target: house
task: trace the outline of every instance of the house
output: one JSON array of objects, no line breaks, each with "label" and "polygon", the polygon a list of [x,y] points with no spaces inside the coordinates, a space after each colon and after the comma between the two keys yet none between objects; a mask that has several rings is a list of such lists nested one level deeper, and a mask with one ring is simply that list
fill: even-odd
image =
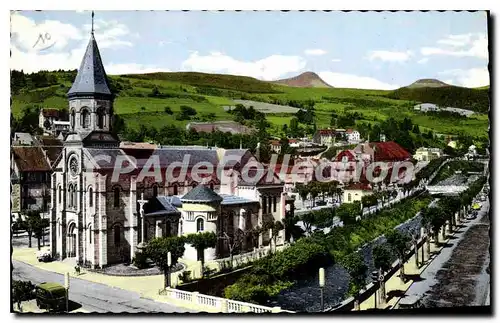
[{"label": "house", "polygon": [[[269,232],[261,232],[255,242],[249,232],[266,221],[284,220],[286,199],[283,183],[272,170],[258,163],[254,155],[248,149],[221,149],[205,147],[164,147],[153,149],[122,146],[112,130],[114,96],[108,84],[103,62],[93,32],[75,79],[67,95],[70,117],[71,130],[64,140],[62,152],[55,162],[52,177],[53,187],[50,206],[50,252],[54,259],[62,260],[69,258],[85,267],[102,268],[112,264],[130,261],[140,247],[156,237],[182,236],[199,232],[213,232],[220,236],[225,233],[230,236],[241,230],[247,234],[239,252],[249,251],[272,243]],[[188,243],[183,258],[190,261],[209,260],[228,257],[228,241],[220,239],[215,247],[198,254]],[[283,245],[285,233],[282,229],[276,241]],[[45,162],[43,170],[49,169],[49,164]],[[207,166],[212,166],[211,172]]]},{"label": "house", "polygon": [[317,144],[325,146],[329,146],[334,142],[335,138],[335,131],[331,129],[319,129],[321,130],[317,130],[313,137],[313,142]]},{"label": "house", "polygon": [[[276,140],[274,139],[269,141],[270,149],[274,152],[278,154],[280,154],[282,149],[281,140]],[[299,145],[296,139],[288,139],[289,148],[290,147],[295,147],[295,148],[299,147]]]},{"label": "house", "polygon": [[455,149],[457,148],[457,141],[451,140],[449,141],[448,141],[447,145],[452,148]]},{"label": "house", "polygon": [[47,212],[49,208],[51,192],[50,193],[51,183],[51,169],[49,161],[44,150],[38,146],[12,146],[11,151],[10,165],[11,173],[11,213],[15,215],[31,210],[43,212]]},{"label": "house", "polygon": [[350,144],[354,143],[358,143],[360,140],[360,134],[358,131],[351,129],[347,129],[346,132],[347,139]]},{"label": "house", "polygon": [[363,197],[369,195],[373,194],[372,188],[369,184],[361,183],[354,183],[344,187],[343,192],[343,203],[352,203],[356,201],[361,201]]},{"label": "house", "polygon": [[189,131],[193,129],[199,132],[211,133],[216,131],[220,131],[225,133],[228,132],[232,134],[249,134],[253,133],[253,129],[246,126],[242,125],[237,122],[233,121],[216,121],[212,122],[191,122],[186,125],[186,130]]},{"label": "house", "polygon": [[19,145],[31,146],[35,144],[36,142],[35,138],[30,134],[28,133],[15,132],[14,135],[12,145]]},{"label": "house", "polygon": [[434,159],[440,158],[443,154],[442,150],[438,148],[429,148],[422,147],[418,148],[413,156],[414,159],[418,161],[430,161]]},{"label": "house", "polygon": [[440,110],[440,109],[437,105],[430,103],[423,103],[414,106],[414,110],[420,111],[423,112],[435,112]]},{"label": "house", "polygon": [[[69,116],[66,110],[50,109],[45,108],[40,110],[39,117],[39,126],[45,134],[49,134],[57,136],[62,133],[65,134],[69,131],[70,125],[68,120]],[[86,117],[90,119],[90,116]],[[83,118],[81,122],[84,122]]]}]

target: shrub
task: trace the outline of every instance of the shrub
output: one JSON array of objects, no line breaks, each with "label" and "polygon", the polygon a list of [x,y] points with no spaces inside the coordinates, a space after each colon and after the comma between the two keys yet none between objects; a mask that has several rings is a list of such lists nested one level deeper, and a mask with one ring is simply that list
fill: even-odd
[{"label": "shrub", "polygon": [[164,112],[169,115],[172,115],[173,113],[173,112],[169,106],[165,106],[167,107],[164,107]]},{"label": "shrub", "polygon": [[191,271],[183,271],[182,273],[178,275],[178,279],[184,283],[191,281]]},{"label": "shrub", "polygon": [[35,286],[32,282],[28,281],[13,280],[12,283],[12,298],[13,302],[18,303],[18,304],[23,301],[28,301],[34,298],[35,296],[34,292]]}]

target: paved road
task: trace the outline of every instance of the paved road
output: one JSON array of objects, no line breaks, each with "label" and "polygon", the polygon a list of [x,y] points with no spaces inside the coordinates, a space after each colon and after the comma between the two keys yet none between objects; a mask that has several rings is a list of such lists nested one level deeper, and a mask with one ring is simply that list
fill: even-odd
[{"label": "paved road", "polygon": [[[97,312],[104,313],[108,312],[121,313],[160,312],[168,313],[179,312],[196,312],[191,310],[167,304],[141,298],[139,294],[132,292],[71,277],[69,297],[71,301],[75,302],[82,305],[83,309],[89,312]],[[43,282],[55,282],[64,284],[64,279],[63,275],[39,269],[12,259],[13,269],[12,275],[13,279],[25,280],[29,280],[36,284]]]},{"label": "paved road", "polygon": [[[414,282],[406,293],[408,295],[414,295],[423,296],[424,303],[429,303],[430,307],[474,305],[482,305],[489,300],[489,276],[486,272],[487,251],[489,241],[487,224],[484,217],[489,210],[489,201],[483,203],[479,216],[474,220],[463,223],[465,227],[457,234],[455,239],[448,241],[449,246],[443,249],[429,265],[421,275],[422,280]],[[482,230],[477,232],[472,231]]]}]

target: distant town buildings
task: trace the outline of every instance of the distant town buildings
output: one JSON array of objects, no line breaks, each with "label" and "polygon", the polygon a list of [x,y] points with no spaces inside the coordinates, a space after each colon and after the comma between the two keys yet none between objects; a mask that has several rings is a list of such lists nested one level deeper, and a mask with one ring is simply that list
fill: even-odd
[{"label": "distant town buildings", "polygon": [[319,145],[328,146],[335,146],[337,142],[338,144],[342,145],[341,143],[345,141],[346,144],[351,143],[358,143],[360,140],[360,133],[353,129],[321,129],[316,131],[316,132],[313,136],[313,142]]},{"label": "distant town buildings", "polygon": [[343,202],[346,203],[352,203],[358,201],[362,202],[361,201],[363,197],[369,195],[373,194],[372,188],[369,184],[363,183],[354,183],[347,186],[343,189]]},{"label": "distant town buildings", "polygon": [[442,149],[438,148],[431,148],[421,147],[419,148],[418,148],[413,156],[414,159],[418,161],[430,161],[434,159],[440,158],[443,154],[443,153]]},{"label": "distant town buildings", "polygon": [[423,103],[414,106],[414,110],[417,111],[425,112],[429,112],[446,111],[458,114],[467,117],[469,117],[475,113],[474,111],[465,109],[450,107],[441,108],[435,104],[429,103]]},{"label": "distant town buildings", "polygon": [[351,129],[347,129],[346,132],[347,139],[350,144],[358,143],[359,142],[361,138],[360,139],[360,134],[358,131]]},{"label": "distant town buildings", "polygon": [[69,131],[70,127],[70,123],[68,114],[65,110],[51,109],[41,109],[39,115],[39,127],[43,130],[44,134],[53,135],[57,137],[61,134],[64,136]]},{"label": "distant town buildings", "polygon": [[216,131],[220,131],[225,133],[228,132],[232,134],[249,134],[254,133],[252,129],[237,122],[233,121],[217,121],[213,122],[192,122],[187,124],[186,129],[188,132],[191,128],[199,132],[211,133]]}]

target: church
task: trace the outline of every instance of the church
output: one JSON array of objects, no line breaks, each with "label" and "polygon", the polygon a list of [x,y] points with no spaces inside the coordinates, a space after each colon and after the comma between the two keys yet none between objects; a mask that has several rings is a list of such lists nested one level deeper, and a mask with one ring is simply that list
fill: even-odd
[{"label": "church", "polygon": [[[183,258],[193,260],[223,258],[229,256],[228,241],[222,237],[234,237],[237,230],[247,233],[268,221],[284,221],[286,198],[283,183],[274,172],[259,163],[248,149],[225,149],[205,147],[120,148],[120,140],[112,131],[114,95],[110,89],[93,30],[74,83],[68,92],[70,129],[64,141],[62,152],[55,162],[54,171],[51,176],[50,243],[52,258],[61,260],[72,257],[81,266],[100,268],[113,264],[132,261],[139,246],[156,237],[180,236],[200,232],[214,232],[220,238],[215,248],[205,250],[205,255],[200,255],[188,243]],[[271,243],[270,232],[263,232],[256,240],[247,234],[241,243],[240,252],[245,252]],[[265,176],[241,176],[249,164],[260,165],[261,169],[253,169],[254,173],[262,170]],[[199,164],[218,169],[200,178],[193,170],[199,170]],[[277,238],[277,244],[283,244],[285,234],[283,229]],[[151,160],[159,172],[150,175]],[[186,169],[185,176],[180,176],[182,166]]]}]

